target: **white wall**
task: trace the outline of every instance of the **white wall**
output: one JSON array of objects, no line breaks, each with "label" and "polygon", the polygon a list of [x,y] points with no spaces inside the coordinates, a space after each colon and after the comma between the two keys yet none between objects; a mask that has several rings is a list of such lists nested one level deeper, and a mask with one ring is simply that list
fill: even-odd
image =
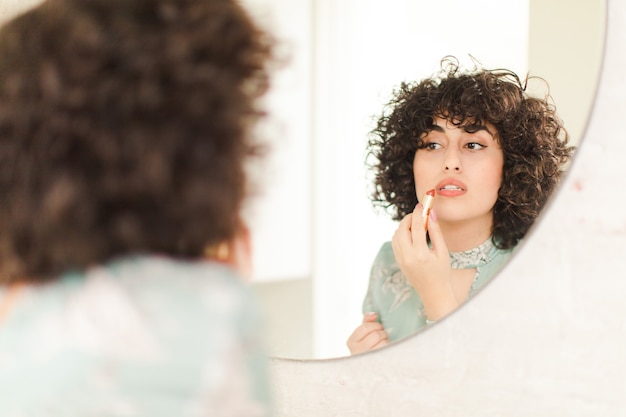
[{"label": "white wall", "polygon": [[569,0],[530,0],[529,73],[541,76],[547,80],[559,114],[572,137],[573,142],[578,142],[582,136],[592,105],[602,58],[604,37],[606,9],[606,0],[586,0],[582,2],[573,2]]},{"label": "white wall", "polygon": [[42,2],[42,0],[0,0],[0,25],[17,14],[26,10]]},{"label": "white wall", "polygon": [[312,233],[311,212],[312,162],[310,157],[312,140],[312,81],[313,17],[311,0],[244,0],[243,2],[253,14],[279,41],[278,54],[282,62],[273,75],[272,88],[267,101],[271,116],[260,131],[271,147],[269,157],[252,175],[259,188],[259,195],[250,202],[247,212],[247,219],[252,230],[254,254],[254,282],[258,284],[293,279],[310,278],[312,266]]}]

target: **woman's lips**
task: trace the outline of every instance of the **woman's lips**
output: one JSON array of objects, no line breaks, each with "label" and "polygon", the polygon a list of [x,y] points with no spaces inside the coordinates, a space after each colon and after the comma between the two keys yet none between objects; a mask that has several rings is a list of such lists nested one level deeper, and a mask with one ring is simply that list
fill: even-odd
[{"label": "woman's lips", "polygon": [[444,197],[456,197],[465,194],[467,189],[466,185],[462,182],[454,179],[446,179],[437,184],[436,189],[437,195]]}]

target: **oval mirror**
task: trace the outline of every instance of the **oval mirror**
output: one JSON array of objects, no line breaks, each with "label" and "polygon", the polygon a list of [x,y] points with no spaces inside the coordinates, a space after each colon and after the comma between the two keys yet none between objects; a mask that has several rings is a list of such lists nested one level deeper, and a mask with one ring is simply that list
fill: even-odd
[{"label": "oval mirror", "polygon": [[250,10],[277,34],[288,57],[288,66],[278,71],[269,102],[272,118],[266,133],[272,138],[273,155],[262,176],[264,195],[252,203],[249,217],[255,244],[255,276],[252,282],[267,313],[269,348],[273,356],[289,358],[329,358],[349,355],[345,340],[362,320],[361,307],[368,283],[369,271],[380,245],[390,238],[397,224],[374,211],[369,200],[364,162],[366,139],[392,90],[403,81],[416,81],[438,72],[441,57],[454,54],[464,66],[473,66],[476,59],[483,68],[509,68],[521,76],[538,76],[544,78],[574,145],[582,135],[595,92],[603,48],[606,6],[604,0],[572,4],[563,0],[512,0],[505,4],[484,0],[454,0],[419,2],[408,0],[378,1],[247,0]]}]

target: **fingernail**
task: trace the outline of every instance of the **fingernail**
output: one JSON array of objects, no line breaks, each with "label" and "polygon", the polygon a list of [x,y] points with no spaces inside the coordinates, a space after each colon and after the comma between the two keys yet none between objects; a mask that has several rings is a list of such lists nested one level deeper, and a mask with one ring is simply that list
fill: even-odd
[{"label": "fingernail", "polygon": [[378,316],[375,312],[371,311],[367,311],[369,312],[365,313],[364,320],[375,320],[379,317]]}]

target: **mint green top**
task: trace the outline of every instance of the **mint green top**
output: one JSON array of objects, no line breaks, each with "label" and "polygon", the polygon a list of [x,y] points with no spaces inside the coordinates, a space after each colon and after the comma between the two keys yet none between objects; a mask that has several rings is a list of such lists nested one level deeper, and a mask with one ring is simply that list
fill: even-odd
[{"label": "mint green top", "polygon": [[[265,358],[260,339],[259,312],[248,288],[232,270],[214,262],[185,262],[155,256],[130,258],[101,267],[94,267],[83,273],[70,273],[51,283],[25,287],[0,327],[0,417],[132,417],[269,416],[270,412]],[[0,287],[0,298],[7,290]]]},{"label": "mint green top", "polygon": [[[368,290],[363,303],[363,313],[376,312],[379,320],[387,332],[390,341],[395,341],[411,335],[422,329],[428,324],[421,298],[405,277],[396,262],[390,242],[386,242],[379,251],[372,266]],[[477,247],[464,252],[450,253],[452,269],[476,268],[477,272],[470,290],[468,298],[472,296],[493,278],[510,257],[514,249],[502,250],[495,247],[490,239]]]}]

